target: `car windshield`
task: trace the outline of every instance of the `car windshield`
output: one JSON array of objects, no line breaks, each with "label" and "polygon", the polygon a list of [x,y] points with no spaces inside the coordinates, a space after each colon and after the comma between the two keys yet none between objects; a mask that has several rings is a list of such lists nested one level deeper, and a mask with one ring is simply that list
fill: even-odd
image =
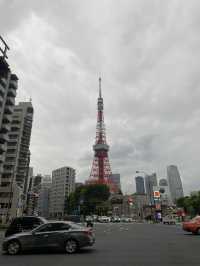
[{"label": "car windshield", "polygon": [[49,223],[43,224],[43,225],[38,227],[34,230],[32,231],[34,232],[38,232],[36,233],[43,232],[59,231],[61,231],[68,230],[72,228],[71,224],[62,222],[52,222],[54,223]]},{"label": "car windshield", "polygon": [[77,230],[85,228],[84,227],[84,226],[71,222],[68,224],[70,225],[72,229],[77,229]]}]

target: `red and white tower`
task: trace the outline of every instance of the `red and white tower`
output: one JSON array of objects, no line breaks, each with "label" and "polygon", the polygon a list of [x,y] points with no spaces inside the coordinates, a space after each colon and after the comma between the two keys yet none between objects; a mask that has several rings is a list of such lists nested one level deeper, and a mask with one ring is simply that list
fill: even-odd
[{"label": "red and white tower", "polygon": [[86,183],[94,184],[96,183],[105,184],[109,185],[111,192],[114,192],[114,187],[109,178],[110,175],[112,174],[108,155],[109,147],[106,141],[106,136],[104,120],[103,109],[103,101],[101,89],[101,78],[99,78],[99,95],[97,105],[97,111],[98,109],[97,117],[96,138],[95,144],[93,146],[94,153],[94,157],[91,171],[89,179]]}]

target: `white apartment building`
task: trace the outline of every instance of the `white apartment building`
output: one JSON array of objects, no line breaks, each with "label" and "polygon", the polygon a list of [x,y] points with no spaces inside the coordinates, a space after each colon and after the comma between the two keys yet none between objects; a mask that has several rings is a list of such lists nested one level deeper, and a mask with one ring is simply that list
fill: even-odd
[{"label": "white apartment building", "polygon": [[11,207],[11,203],[9,199],[13,196],[15,192],[11,190],[11,186],[10,179],[2,177],[4,170],[4,165],[6,158],[6,154],[9,138],[8,134],[9,134],[11,127],[12,116],[14,108],[15,103],[16,91],[18,87],[18,77],[14,74],[12,74],[8,64],[6,60],[3,56],[0,56],[0,218],[5,221],[5,217],[7,210]]},{"label": "white apartment building", "polygon": [[67,198],[70,194],[71,193],[75,191],[75,169],[66,166],[55,170],[52,173],[52,185],[50,195],[50,216],[53,217],[57,218],[64,217],[67,204]]},{"label": "white apartment building", "polygon": [[175,165],[170,165],[168,166],[167,167],[167,177],[170,191],[171,195],[171,196],[173,203],[176,203],[176,200],[184,196],[182,183],[181,178],[178,169],[179,168]]},{"label": "white apartment building", "polygon": [[[10,218],[21,215],[26,207],[25,205],[26,199],[25,193],[27,192],[27,183],[29,176],[29,171],[30,153],[29,148],[31,135],[33,115],[33,108],[31,102],[20,102],[19,104],[14,106],[14,110],[11,116],[11,122],[10,129],[8,133],[8,137],[7,146],[5,154],[5,160],[3,166],[3,172],[1,176],[1,184],[0,205],[4,205],[5,207],[1,209],[0,215],[2,215]],[[9,203],[6,205],[4,204]]]}]

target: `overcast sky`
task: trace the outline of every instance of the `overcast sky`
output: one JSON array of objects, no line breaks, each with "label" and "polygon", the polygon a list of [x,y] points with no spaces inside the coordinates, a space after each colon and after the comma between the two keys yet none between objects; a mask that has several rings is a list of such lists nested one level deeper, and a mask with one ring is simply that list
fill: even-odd
[{"label": "overcast sky", "polygon": [[35,1],[23,0],[0,0],[0,32],[11,48],[8,55],[10,67],[19,77],[19,84],[16,102],[28,100],[31,96],[35,112],[31,143],[31,164],[34,168],[34,173],[50,174],[52,170],[66,165],[74,167],[77,173],[77,180],[82,181],[88,178],[93,160],[92,144],[94,144],[96,123],[96,103],[98,95],[98,76],[102,75],[102,81],[107,139],[110,149],[109,157],[113,173],[121,173],[123,192],[130,193],[135,191],[135,170],[143,170],[148,173],[156,172],[159,178],[166,177],[166,165],[173,164],[178,166],[183,183],[185,194],[200,188],[200,77],[200,0],[185,1],[181,0],[80,0]]}]

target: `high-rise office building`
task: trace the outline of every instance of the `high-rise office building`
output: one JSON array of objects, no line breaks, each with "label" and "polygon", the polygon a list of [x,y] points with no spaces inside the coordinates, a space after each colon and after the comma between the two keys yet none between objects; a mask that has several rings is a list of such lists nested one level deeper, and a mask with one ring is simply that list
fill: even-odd
[{"label": "high-rise office building", "polygon": [[1,179],[1,186],[2,192],[8,193],[1,197],[0,195],[0,204],[8,201],[9,208],[5,208],[4,215],[6,211],[6,216],[13,217],[17,215],[21,215],[26,207],[25,205],[26,199],[25,193],[27,189],[27,180],[29,177],[29,171],[30,153],[29,149],[31,134],[33,115],[33,108],[31,102],[21,102],[14,107],[14,111],[11,118],[11,126],[8,135],[7,149],[5,155],[5,161],[3,167],[3,171]]},{"label": "high-rise office building", "polygon": [[154,205],[155,204],[154,200],[153,189],[154,186],[157,186],[157,178],[156,173],[154,173],[150,175],[146,175],[145,178],[145,183],[146,191],[148,202],[150,205]]},{"label": "high-rise office building", "polygon": [[167,175],[169,187],[171,195],[171,196],[173,203],[176,203],[176,200],[184,196],[183,190],[182,183],[179,172],[177,166],[173,165],[169,165],[171,166],[167,166]]},{"label": "high-rise office building", "polygon": [[66,212],[67,202],[67,198],[70,194],[71,193],[75,191],[75,169],[74,169],[70,167],[64,167],[57,169],[52,172],[52,184],[50,196],[50,216],[53,217],[64,217],[64,216]]},{"label": "high-rise office building", "polygon": [[136,188],[136,193],[139,194],[145,194],[145,193],[144,178],[141,176],[137,176],[136,178],[135,176]]},{"label": "high-rise office building", "polygon": [[121,189],[120,174],[111,174],[109,177],[110,180],[116,187],[117,188],[116,191],[118,190],[122,190]]},{"label": "high-rise office building", "polygon": [[38,202],[38,215],[42,216],[43,217],[48,218],[49,216],[49,203],[50,191],[52,184],[52,180],[50,175],[45,175],[42,179],[41,185],[39,193]]}]

